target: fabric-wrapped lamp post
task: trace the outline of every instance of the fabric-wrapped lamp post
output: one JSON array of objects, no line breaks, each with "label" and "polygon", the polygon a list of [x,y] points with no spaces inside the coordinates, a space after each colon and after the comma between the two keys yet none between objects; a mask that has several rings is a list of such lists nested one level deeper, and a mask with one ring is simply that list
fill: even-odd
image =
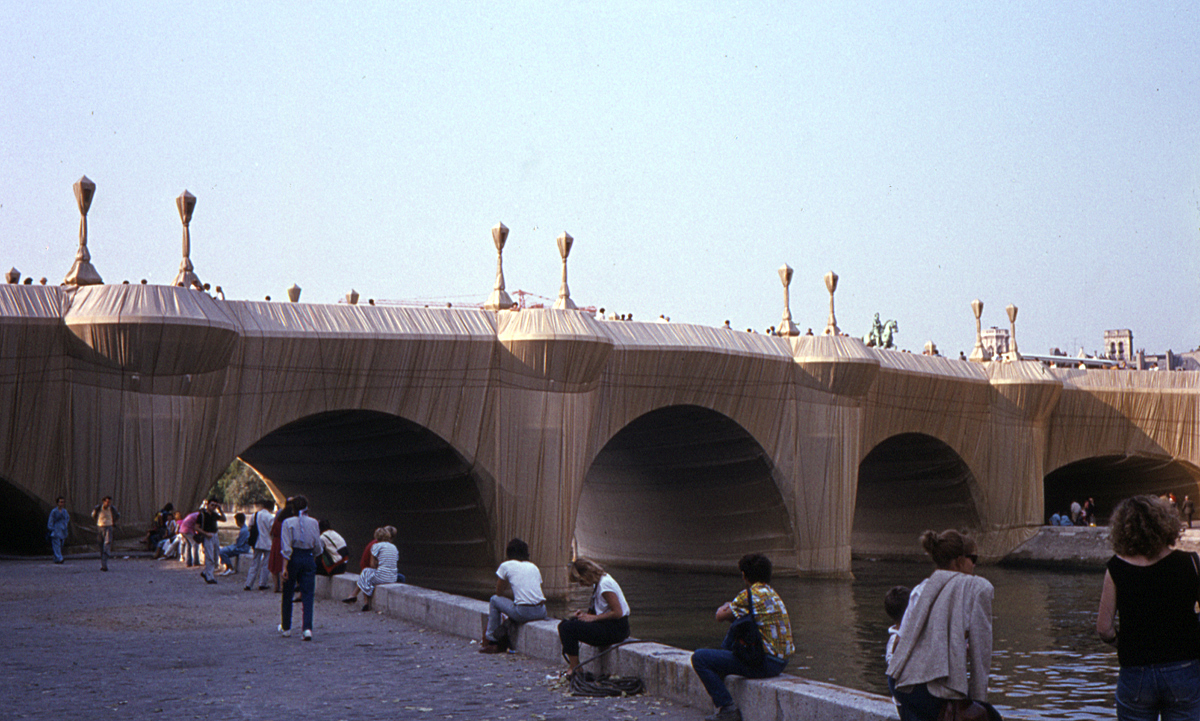
[{"label": "fabric-wrapped lamp post", "polygon": [[510,296],[506,292],[502,264],[502,253],[510,230],[502,223],[498,223],[490,230],[497,253],[497,273],[494,288],[484,305],[485,309],[495,311],[511,309],[513,303]]},{"label": "fabric-wrapped lamp post", "polygon": [[840,334],[840,330],[837,325],[834,308],[834,294],[836,290],[838,281],[838,276],[834,271],[829,271],[824,275],[824,280],[827,290],[830,294],[829,315],[826,327],[822,334],[836,336]]},{"label": "fabric-wrapped lamp post", "polygon": [[790,293],[789,289],[793,276],[793,269],[785,263],[777,270],[782,283],[784,291],[784,306],[782,318],[778,330],[778,335],[783,336],[799,336],[799,331],[796,325],[794,324],[790,310]]},{"label": "fabric-wrapped lamp post", "polygon": [[96,187],[94,182],[84,176],[73,185],[78,207],[81,215],[79,235],[79,244],[74,263],[64,279],[65,285],[98,285],[103,283],[102,279],[90,261],[91,257],[87,245],[88,232],[87,217]]},{"label": "fabric-wrapped lamp post", "polygon": [[991,359],[990,352],[983,346],[981,328],[981,316],[984,305],[981,300],[976,299],[970,304],[975,318],[976,328],[976,340],[975,345],[968,359],[974,362],[984,362]]},{"label": "fabric-wrapped lamp post", "polygon": [[1010,321],[1011,347],[1008,356],[1008,360],[1013,361],[1019,361],[1021,358],[1018,349],[1015,331],[1015,321],[1018,313],[1018,309],[1014,304],[1009,304],[1006,308],[1006,312]]},{"label": "fabric-wrapped lamp post", "polygon": [[182,258],[178,273],[173,282],[174,286],[203,290],[203,286],[195,273],[190,257],[190,222],[196,202],[196,197],[185,189],[176,199],[176,204],[183,227],[182,234]]},{"label": "fabric-wrapped lamp post", "polygon": [[571,301],[567,278],[567,260],[573,244],[573,237],[564,231],[556,239],[557,245],[562,261],[562,277],[558,297],[553,306],[554,309],[576,310],[577,306]]}]

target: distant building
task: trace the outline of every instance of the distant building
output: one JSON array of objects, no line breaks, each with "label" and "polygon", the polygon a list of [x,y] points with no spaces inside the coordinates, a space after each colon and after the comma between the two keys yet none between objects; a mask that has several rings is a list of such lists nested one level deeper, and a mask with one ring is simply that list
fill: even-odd
[{"label": "distant building", "polygon": [[1104,330],[1104,356],[1110,360],[1114,360],[1130,362],[1134,360],[1133,335],[1130,329]]},{"label": "distant building", "polygon": [[992,327],[981,330],[982,347],[990,353],[990,357],[994,359],[1005,353],[1008,353],[1010,349],[1010,331],[1007,329],[1003,329],[995,327]]}]

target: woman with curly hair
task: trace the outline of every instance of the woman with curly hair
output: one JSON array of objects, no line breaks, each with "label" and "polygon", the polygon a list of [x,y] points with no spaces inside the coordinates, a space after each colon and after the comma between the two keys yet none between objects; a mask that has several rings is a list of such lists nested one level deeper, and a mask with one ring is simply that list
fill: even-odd
[{"label": "woman with curly hair", "polygon": [[[1117,647],[1120,668],[1116,692],[1117,718],[1123,721],[1200,719],[1200,626],[1195,609],[1200,595],[1200,562],[1196,554],[1172,549],[1181,532],[1181,522],[1174,508],[1160,498],[1144,495],[1125,499],[1115,509],[1110,520],[1110,534],[1114,555],[1108,562],[1096,625],[1100,639]],[[1115,622],[1119,616],[1120,634]]]}]

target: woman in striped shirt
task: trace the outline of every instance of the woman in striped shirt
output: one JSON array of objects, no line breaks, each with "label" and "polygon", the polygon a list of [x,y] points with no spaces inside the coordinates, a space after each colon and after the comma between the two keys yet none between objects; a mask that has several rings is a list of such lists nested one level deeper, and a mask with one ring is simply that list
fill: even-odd
[{"label": "woman in striped shirt", "polygon": [[358,600],[360,594],[364,601],[361,611],[370,611],[372,596],[377,585],[402,582],[406,579],[398,572],[397,565],[399,557],[398,549],[392,542],[393,535],[384,527],[375,529],[375,542],[371,549],[370,567],[361,570],[357,583],[359,590],[356,594],[343,600],[344,603],[353,604]]}]

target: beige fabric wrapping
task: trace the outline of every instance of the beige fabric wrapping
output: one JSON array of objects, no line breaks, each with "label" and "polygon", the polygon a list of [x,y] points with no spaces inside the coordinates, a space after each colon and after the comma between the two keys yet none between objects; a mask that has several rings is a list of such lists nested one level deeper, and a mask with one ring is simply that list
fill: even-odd
[{"label": "beige fabric wrapping", "polygon": [[[341,525],[367,528],[436,512],[447,518],[411,544],[467,562],[484,579],[510,536],[525,537],[544,569],[552,595],[566,591],[565,564],[576,550],[616,561],[695,568],[728,568],[746,550],[767,550],[783,569],[844,575],[860,528],[855,526],[860,466],[878,448],[879,468],[913,466],[906,439],[926,439],[948,459],[945,483],[962,489],[962,498],[942,507],[951,522],[977,526],[984,556],[998,557],[1029,536],[1043,520],[1043,479],[1051,470],[1084,458],[1129,454],[1197,463],[1197,374],[1047,369],[1034,362],[980,364],[865,348],[857,339],[824,336],[781,338],[685,324],[599,321],[579,312],[548,310],[501,311],[219,301],[195,290],[161,286],[51,287],[0,285],[0,478],[47,506],[57,494],[68,495],[77,514],[108,493],[137,530],[163,502],[192,507],[233,457],[258,454],[270,480],[284,493],[304,492],[357,509],[360,517],[338,519]],[[279,462],[261,443],[292,423],[339,411],[371,411],[406,420],[394,439],[428,437],[443,445],[467,485],[455,485],[453,508],[436,506],[437,480],[398,477],[406,492],[382,508],[359,490],[351,461],[305,472]],[[916,549],[911,525],[941,517],[920,512],[943,501],[902,490],[897,497],[916,498],[905,520],[862,540],[902,554]],[[305,452],[334,456],[314,430]],[[402,454],[382,441],[378,447],[359,446],[356,464],[375,451]],[[452,549],[483,542],[485,559]],[[895,492],[879,480],[870,494]],[[341,502],[328,493],[344,486]]]}]

